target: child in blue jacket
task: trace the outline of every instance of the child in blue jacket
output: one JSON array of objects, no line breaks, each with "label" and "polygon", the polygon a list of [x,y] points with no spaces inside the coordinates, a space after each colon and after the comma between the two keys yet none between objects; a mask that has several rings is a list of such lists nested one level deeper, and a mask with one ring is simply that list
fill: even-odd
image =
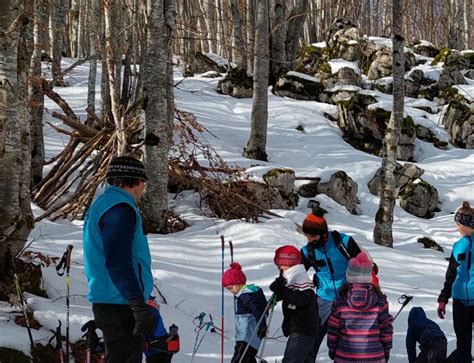
[{"label": "child in blue jacket", "polygon": [[438,298],[438,315],[442,320],[446,312],[446,306],[450,298],[453,297],[453,323],[456,336],[456,350],[453,359],[456,363],[470,363],[472,359],[471,353],[472,341],[472,325],[474,322],[474,208],[471,208],[469,202],[464,201],[461,207],[457,209],[454,218],[456,226],[461,238],[454,244],[446,274],[444,286]]},{"label": "child in blue jacket", "polygon": [[[447,341],[445,335],[437,324],[433,321],[427,318],[424,310],[420,307],[413,307],[409,313],[408,322],[408,329],[406,339],[406,345],[409,363],[420,363],[424,362],[437,363],[441,363],[446,361],[447,349]],[[416,350],[416,345],[417,341],[420,345],[420,353],[417,357]]]},{"label": "child in blue jacket", "polygon": [[238,363],[242,358],[242,363],[256,363],[256,357],[261,341],[266,335],[267,328],[264,316],[261,324],[257,328],[257,324],[264,313],[267,303],[266,299],[261,288],[251,284],[246,286],[246,277],[239,263],[232,263],[227,271],[226,270],[222,278],[222,285],[234,295],[236,300],[235,329],[235,336],[236,342],[231,363]]}]

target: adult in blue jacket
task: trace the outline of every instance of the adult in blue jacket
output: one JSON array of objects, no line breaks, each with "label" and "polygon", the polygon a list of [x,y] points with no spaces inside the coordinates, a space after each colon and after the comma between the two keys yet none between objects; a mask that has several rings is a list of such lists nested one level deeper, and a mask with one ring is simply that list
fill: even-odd
[{"label": "adult in blue jacket", "polygon": [[451,297],[453,298],[453,320],[454,328],[457,340],[456,346],[455,359],[456,363],[464,363],[471,362],[472,358],[471,354],[472,342],[472,325],[474,321],[474,214],[474,208],[470,207],[469,202],[465,201],[462,205],[456,212],[454,218],[458,232],[462,237],[454,244],[446,274],[444,286],[438,298],[438,315],[442,320],[446,312],[446,305]]},{"label": "adult in blue jacket", "polygon": [[142,363],[144,340],[154,329],[155,321],[146,303],[152,291],[153,281],[151,270],[151,258],[147,238],[143,230],[141,216],[136,202],[143,194],[147,177],[143,164],[137,159],[125,156],[113,158],[110,163],[106,176],[108,185],[103,193],[92,204],[86,214],[83,239],[84,246],[85,273],[88,280],[89,291],[87,297],[91,303],[96,324],[103,332],[106,354],[106,362],[111,363]]},{"label": "adult in blue jacket", "polygon": [[[422,307],[413,307],[409,313],[408,322],[408,328],[406,338],[406,348],[407,350],[409,363],[442,363],[446,362],[447,348],[447,341],[445,335],[437,324],[433,321],[427,318],[425,312]],[[417,342],[419,343],[421,352],[417,357],[416,346]]]},{"label": "adult in blue jacket", "polygon": [[[307,216],[303,223],[302,230],[309,242],[301,250],[302,262],[307,271],[312,267],[315,272],[313,281],[316,288],[317,300],[319,311],[319,333],[315,345],[315,358],[327,331],[327,321],[330,315],[333,302],[336,298],[340,287],[346,283],[346,273],[348,262],[350,258],[358,255],[361,251],[354,239],[348,235],[334,231],[330,233],[322,211],[315,211]],[[336,241],[335,236],[339,237],[340,241]]]}]

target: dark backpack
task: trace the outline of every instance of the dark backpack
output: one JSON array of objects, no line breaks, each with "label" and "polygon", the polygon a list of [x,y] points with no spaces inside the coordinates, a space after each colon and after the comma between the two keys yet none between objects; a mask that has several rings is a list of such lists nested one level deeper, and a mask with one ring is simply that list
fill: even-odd
[{"label": "dark backpack", "polygon": [[[353,257],[355,257],[356,256],[351,256],[348,251],[342,240],[340,233],[335,230],[330,232],[333,238],[333,240],[339,252],[348,260]],[[309,248],[307,249],[308,255],[308,260],[311,264],[315,271],[318,271],[319,267],[323,267],[327,264],[324,262],[319,262],[315,259],[314,250],[313,248]]]}]

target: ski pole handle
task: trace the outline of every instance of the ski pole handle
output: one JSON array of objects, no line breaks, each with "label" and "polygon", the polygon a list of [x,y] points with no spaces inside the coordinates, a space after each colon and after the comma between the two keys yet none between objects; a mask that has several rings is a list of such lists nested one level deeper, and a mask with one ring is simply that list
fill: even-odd
[{"label": "ski pole handle", "polygon": [[66,259],[65,264],[67,272],[69,272],[71,264],[71,252],[72,254],[73,244],[72,246],[71,244],[67,246],[66,253]]},{"label": "ski pole handle", "polygon": [[232,241],[229,241],[229,246],[231,259],[231,263],[235,262],[234,261],[234,258],[233,245]]}]

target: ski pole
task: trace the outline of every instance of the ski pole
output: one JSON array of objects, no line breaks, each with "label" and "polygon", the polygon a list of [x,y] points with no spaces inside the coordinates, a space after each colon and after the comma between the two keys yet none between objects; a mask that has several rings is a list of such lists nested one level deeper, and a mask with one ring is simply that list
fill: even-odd
[{"label": "ski pole", "polygon": [[[224,331],[224,288],[225,287],[221,286],[221,327],[223,333]],[[222,256],[221,261],[222,269],[222,273],[221,278],[224,274],[224,255],[225,243],[224,236],[222,235],[220,236],[221,240],[221,254]],[[224,336],[222,333],[221,338],[221,363],[224,363]]]},{"label": "ski pole", "polygon": [[394,322],[400,313],[404,308],[413,298],[413,296],[404,294],[403,295],[402,294],[398,300],[398,302],[402,305],[397,313],[393,319]]},{"label": "ski pole", "polygon": [[48,344],[51,344],[52,340],[55,339],[55,345],[54,349],[58,352],[58,358],[60,363],[64,363],[64,359],[62,347],[61,330],[61,322],[62,321],[58,320],[58,326],[55,331],[51,330],[52,331],[54,335],[50,339]]},{"label": "ski pole", "polygon": [[[199,348],[202,343],[205,336],[211,327],[214,327],[212,316],[209,313],[209,322],[203,324],[203,320],[206,314],[203,311],[199,316],[194,319],[195,320],[199,319],[199,325],[197,328],[197,334],[195,340],[191,362],[192,363],[197,352]],[[200,339],[199,338],[200,333],[203,328],[205,328],[204,332]]]},{"label": "ski pole", "polygon": [[10,251],[10,253],[14,278],[14,282],[17,294],[19,298],[22,311],[26,324],[26,326],[30,342],[30,345],[33,363],[37,363],[35,352],[34,350],[35,346],[32,335],[30,323],[28,315],[25,301],[24,301],[20,283],[16,268],[15,261],[13,256]]},{"label": "ski pole", "polygon": [[[268,333],[272,319],[273,314],[274,310],[275,304],[273,304],[269,315],[267,327],[267,333],[266,333],[261,346],[260,359],[260,361],[264,361],[263,358]],[[275,299],[276,301],[276,296]]]},{"label": "ski pole", "polygon": [[[231,263],[233,263],[234,262],[234,258],[233,245],[232,241],[229,241],[229,246],[231,259]],[[234,315],[234,319],[237,310],[236,305],[236,297],[237,296],[233,295],[233,299]]]},{"label": "ski pole", "polygon": [[69,363],[69,337],[70,315],[70,277],[71,255],[73,247],[72,245],[68,245],[65,253],[64,253],[60,262],[56,268],[58,275],[60,276],[64,275],[64,271],[66,271],[66,286],[67,290],[66,295],[66,353],[65,362]]},{"label": "ski pole", "polygon": [[[262,315],[257,323],[256,327],[247,343],[243,353],[238,363],[242,363],[243,360],[247,352],[251,342],[257,332],[259,327],[264,320],[267,313],[270,308],[275,304],[276,304],[276,295],[273,293],[270,298],[264,310]],[[275,303],[272,301],[275,300]]]}]

